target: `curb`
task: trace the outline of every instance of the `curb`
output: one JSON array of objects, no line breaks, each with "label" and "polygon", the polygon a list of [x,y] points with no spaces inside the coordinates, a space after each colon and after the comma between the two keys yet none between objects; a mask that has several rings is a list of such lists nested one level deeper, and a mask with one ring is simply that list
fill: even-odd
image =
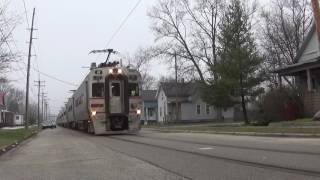
[{"label": "curb", "polygon": [[11,150],[15,148],[20,144],[28,139],[33,137],[33,136],[37,135],[39,131],[35,131],[33,132],[29,135],[18,141],[15,141],[15,142],[8,145],[1,149],[0,150],[0,156]]},{"label": "curb", "polygon": [[229,132],[211,131],[203,131],[185,130],[165,130],[153,129],[153,131],[163,132],[170,133],[198,133],[217,134],[229,135],[248,136],[253,136],[272,137],[288,137],[305,138],[320,138],[320,134],[311,134],[293,133],[266,133],[248,132]]}]

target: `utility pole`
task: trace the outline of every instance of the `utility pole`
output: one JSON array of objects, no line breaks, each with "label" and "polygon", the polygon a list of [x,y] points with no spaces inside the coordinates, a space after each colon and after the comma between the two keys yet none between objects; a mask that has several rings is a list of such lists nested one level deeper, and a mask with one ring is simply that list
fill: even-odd
[{"label": "utility pole", "polygon": [[44,102],[45,94],[47,94],[43,92],[41,93],[42,95],[42,100],[41,105],[42,103],[41,108],[42,112],[41,115],[42,113],[42,118],[41,119],[43,123],[44,119],[44,116],[45,118],[44,113]]},{"label": "utility pole", "polygon": [[45,122],[48,122],[48,102],[45,102]]},{"label": "utility pole", "polygon": [[38,87],[38,103],[37,110],[38,108],[37,117],[37,121],[38,129],[40,129],[40,88],[45,86],[40,83],[44,83],[46,81],[40,81],[40,79],[37,81],[35,81],[36,85],[34,85]]},{"label": "utility pole", "polygon": [[29,47],[28,57],[27,72],[27,78],[26,89],[26,93],[25,110],[25,128],[28,129],[29,123],[28,114],[29,98],[29,83],[30,69],[30,65],[31,53],[32,45],[33,35],[34,27],[33,29],[34,24],[35,8],[33,10],[32,21],[30,34]]},{"label": "utility pole", "polygon": [[177,67],[177,54],[175,51],[174,55],[175,61],[175,82],[176,88],[175,97],[176,95],[175,99],[176,103],[175,101],[176,105],[176,116],[175,120],[178,121],[178,114],[179,116],[178,107],[178,75],[177,70],[178,72]]}]

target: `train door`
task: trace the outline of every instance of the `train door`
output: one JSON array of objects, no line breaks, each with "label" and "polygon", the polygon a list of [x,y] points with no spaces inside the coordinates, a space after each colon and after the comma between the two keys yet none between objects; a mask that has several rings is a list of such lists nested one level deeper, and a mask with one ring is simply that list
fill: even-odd
[{"label": "train door", "polygon": [[124,76],[120,75],[114,76],[112,75],[106,78],[106,90],[109,92],[106,92],[107,96],[106,97],[106,104],[107,120],[110,123],[106,123],[107,125],[107,130],[109,129],[113,131],[119,131],[126,130],[129,128],[128,115],[128,92],[127,87],[128,81]]},{"label": "train door", "polygon": [[109,89],[110,87],[109,94],[109,99],[110,114],[118,114],[123,113],[123,86],[121,81],[117,80],[113,80],[109,82]]}]

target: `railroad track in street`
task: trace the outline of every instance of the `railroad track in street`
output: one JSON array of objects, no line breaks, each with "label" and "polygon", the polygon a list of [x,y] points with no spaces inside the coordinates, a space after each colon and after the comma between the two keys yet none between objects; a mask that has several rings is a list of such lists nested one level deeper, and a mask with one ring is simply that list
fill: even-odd
[{"label": "railroad track in street", "polygon": [[[166,150],[173,151],[181,153],[185,153],[218,160],[222,160],[223,161],[241,165],[246,166],[258,168],[267,169],[281,172],[294,174],[305,175],[315,177],[320,177],[320,171],[309,170],[296,168],[292,167],[286,167],[282,166],[263,163],[257,162],[248,161],[231,158],[223,157],[210,154],[206,154],[194,151],[189,151],[181,149],[170,147],[160,145],[152,144],[147,143],[130,139],[126,139],[120,136],[119,137],[113,136],[108,136],[107,138],[124,142],[142,145],[143,146],[147,146]],[[147,162],[157,166],[166,170],[165,167],[162,167],[139,156],[132,156],[131,154],[120,151],[120,152],[133,157]],[[115,149],[111,147],[107,146],[113,150],[119,152],[119,149]],[[200,145],[206,145],[201,143],[196,143]],[[152,137],[148,139],[158,139]],[[182,142],[183,141],[177,140],[173,140],[174,141],[178,141]],[[183,142],[186,143],[193,143],[191,142]],[[211,143],[210,146],[214,146]],[[164,138],[162,138],[166,140],[168,139]],[[278,152],[280,151],[276,151],[274,152]],[[235,148],[235,145],[234,147],[231,148]],[[140,137],[142,136],[137,136]],[[256,148],[251,148],[254,149]],[[172,172],[175,173],[177,172]]]},{"label": "railroad track in street", "polygon": [[213,146],[218,147],[222,147],[238,149],[254,150],[261,151],[273,152],[280,153],[287,153],[303,155],[315,155],[320,156],[320,151],[319,153],[315,152],[307,152],[297,151],[287,150],[275,149],[267,148],[267,149],[255,147],[243,146],[239,146],[226,144],[216,143],[205,143],[193,141],[179,139],[173,138],[163,138],[157,137],[151,136],[153,137],[141,135],[137,135],[135,136],[151,139],[163,140],[176,142],[191,143],[197,145]]}]

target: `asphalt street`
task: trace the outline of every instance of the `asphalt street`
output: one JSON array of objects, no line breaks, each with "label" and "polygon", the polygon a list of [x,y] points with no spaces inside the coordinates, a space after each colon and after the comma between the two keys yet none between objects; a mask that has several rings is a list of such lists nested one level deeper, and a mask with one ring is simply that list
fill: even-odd
[{"label": "asphalt street", "polygon": [[177,179],[219,180],[238,179],[236,180],[263,179],[273,180],[280,179],[296,180],[307,179],[320,179],[320,139],[263,137],[222,135],[187,133],[163,133],[145,130],[141,131],[138,135],[95,136],[76,131],[61,128],[45,130],[16,148],[0,157],[0,180],[34,180],[59,179],[82,180],[93,179],[122,180]]}]

